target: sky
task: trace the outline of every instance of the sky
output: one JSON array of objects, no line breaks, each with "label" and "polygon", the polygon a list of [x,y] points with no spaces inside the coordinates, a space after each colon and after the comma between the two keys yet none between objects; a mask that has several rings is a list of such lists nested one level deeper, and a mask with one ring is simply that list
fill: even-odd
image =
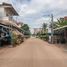
[{"label": "sky", "polygon": [[4,1],[12,4],[16,10],[19,14],[20,17],[16,17],[16,19],[23,22],[28,24],[31,28],[38,28],[42,26],[42,24],[46,22],[46,23],[50,23],[51,17],[50,15],[53,14],[54,16],[54,20],[58,19],[56,18],[67,16],[67,0],[9,0],[11,1],[7,0],[0,0],[0,2],[3,2]]}]

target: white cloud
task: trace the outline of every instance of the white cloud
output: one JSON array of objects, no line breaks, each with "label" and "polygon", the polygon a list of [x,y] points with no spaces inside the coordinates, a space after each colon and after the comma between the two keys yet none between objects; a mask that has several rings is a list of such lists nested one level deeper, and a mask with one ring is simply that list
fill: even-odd
[{"label": "white cloud", "polygon": [[21,9],[19,13],[20,13],[21,17],[22,15],[25,16],[23,15],[35,14],[36,12],[36,10],[30,7],[28,6],[30,5],[25,4],[20,7],[23,9]]},{"label": "white cloud", "polygon": [[[33,25],[31,26],[32,27],[32,26],[35,27],[35,26],[37,27],[38,26],[43,23],[42,23],[47,21],[48,22],[49,19],[43,18],[43,16],[44,14],[50,14],[53,13],[54,14],[54,17],[56,19],[57,17],[59,17],[59,16],[64,16],[64,15],[67,15],[67,7],[66,6],[67,6],[67,0],[31,0],[28,2],[28,0],[11,0],[12,1],[15,8],[15,7],[19,14],[24,17],[22,17],[24,19],[24,21],[26,21],[26,22],[31,22],[31,24],[30,23],[28,23],[29,25]],[[7,0],[0,0],[0,3],[1,1],[7,1]],[[33,24],[32,24],[33,23]]]},{"label": "white cloud", "polygon": [[43,23],[47,23],[47,25],[50,21],[50,18],[46,18],[42,17],[43,18],[40,18],[34,21],[34,25],[39,28],[41,27]]},{"label": "white cloud", "polygon": [[[40,12],[44,7],[44,6],[48,6],[47,5],[46,3],[50,2],[46,0],[47,1],[41,0],[32,0],[30,4],[23,4],[21,8],[21,12],[22,11],[24,12],[19,14],[23,15],[21,14],[25,13],[28,14],[32,14]],[[25,5],[26,5],[26,6],[25,7]],[[24,14],[24,15],[25,15],[26,14]]]},{"label": "white cloud", "polygon": [[[20,9],[19,11],[18,11],[21,16],[26,16],[24,17],[26,22],[29,22],[33,23],[34,26],[33,27],[37,26],[36,27],[41,25],[42,23],[47,22],[48,22],[49,19],[46,20],[46,19],[41,16],[45,14],[49,14],[53,13],[54,15],[55,21],[56,19],[56,18],[60,16],[67,15],[67,6],[66,8],[67,4],[67,1],[65,0],[31,0],[30,3],[27,3],[26,0],[25,1],[23,0],[24,3],[23,4],[19,2],[21,4]],[[19,1],[20,0],[18,0],[18,1]],[[29,18],[29,19],[28,20],[28,18]],[[32,20],[31,21],[31,19],[32,19]],[[30,24],[31,23],[29,23],[29,24]]]},{"label": "white cloud", "polygon": [[35,22],[38,24],[48,23],[50,20],[49,18],[45,18],[44,17],[37,19]]},{"label": "white cloud", "polygon": [[30,9],[25,13],[28,14],[32,14],[36,13],[36,10],[32,9]]},{"label": "white cloud", "polygon": [[[20,15],[26,15],[35,14],[41,11],[42,11],[46,12],[47,10],[47,12],[51,10],[53,14],[54,13],[55,14],[65,9],[67,10],[66,4],[67,6],[67,1],[65,0],[31,0],[30,4],[24,3],[21,8],[20,13]],[[25,7],[25,5],[26,5],[26,6]],[[22,11],[23,11],[23,12],[22,13]]]},{"label": "white cloud", "polygon": [[0,0],[0,3],[4,2],[9,3],[10,3],[10,0]]}]

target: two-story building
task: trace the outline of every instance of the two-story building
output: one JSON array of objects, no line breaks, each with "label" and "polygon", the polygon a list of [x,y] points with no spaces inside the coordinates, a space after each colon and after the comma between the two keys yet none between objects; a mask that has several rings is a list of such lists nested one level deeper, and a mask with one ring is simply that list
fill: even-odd
[{"label": "two-story building", "polygon": [[[10,44],[12,43],[12,34],[11,36],[12,33],[16,35],[16,36],[21,35],[19,36],[23,37],[22,31],[18,26],[15,21],[14,22],[13,16],[19,16],[19,15],[16,11],[11,4],[6,3],[2,3],[1,5],[0,3],[0,46],[3,46],[3,43],[7,42]],[[3,42],[3,41],[4,41],[5,42]]]},{"label": "two-story building", "polygon": [[0,3],[0,17],[4,17],[8,16],[9,17],[14,16],[18,16],[18,14],[11,4],[6,3],[2,3],[1,5]]}]

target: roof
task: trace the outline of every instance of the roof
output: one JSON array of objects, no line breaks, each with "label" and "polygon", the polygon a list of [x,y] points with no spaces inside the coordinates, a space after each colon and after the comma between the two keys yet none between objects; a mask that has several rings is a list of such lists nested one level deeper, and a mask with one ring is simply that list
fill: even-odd
[{"label": "roof", "polygon": [[0,7],[3,7],[8,9],[12,11],[14,15],[18,15],[17,16],[19,15],[12,5],[7,3],[2,2],[4,3],[0,4]]},{"label": "roof", "polygon": [[56,31],[54,30],[58,30],[62,29],[67,28],[67,25],[65,25],[65,26],[54,29],[52,30]]},{"label": "roof", "polygon": [[2,5],[11,6],[13,6],[11,4],[3,2]]}]

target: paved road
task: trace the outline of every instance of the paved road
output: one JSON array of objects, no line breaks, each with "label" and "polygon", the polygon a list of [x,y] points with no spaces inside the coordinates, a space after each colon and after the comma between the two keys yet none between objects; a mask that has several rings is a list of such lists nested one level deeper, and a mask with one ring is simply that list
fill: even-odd
[{"label": "paved road", "polygon": [[0,67],[67,67],[67,53],[65,53],[62,49],[57,47],[53,45],[51,45],[39,39],[33,38],[31,38],[27,40],[19,46],[18,46],[14,48],[5,48],[0,50]]}]

